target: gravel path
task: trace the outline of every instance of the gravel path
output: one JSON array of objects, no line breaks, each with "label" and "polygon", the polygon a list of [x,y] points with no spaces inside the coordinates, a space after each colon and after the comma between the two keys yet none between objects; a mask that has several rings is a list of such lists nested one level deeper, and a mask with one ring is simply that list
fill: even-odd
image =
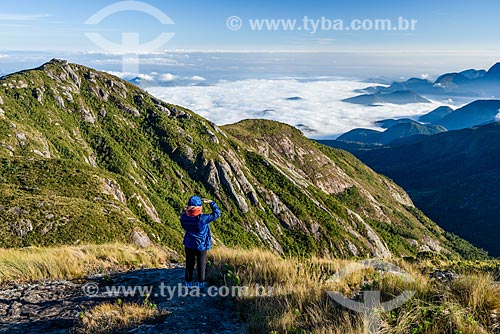
[{"label": "gravel path", "polygon": [[[183,283],[184,267],[175,267],[163,269],[145,269],[74,281],[47,281],[21,284],[9,283],[0,287],[0,333],[48,334],[53,333],[71,333],[71,329],[76,325],[79,314],[84,308],[88,308],[103,302],[114,302],[119,298],[125,301],[143,302],[144,297],[139,297],[138,289],[134,297],[123,295],[123,290],[117,294],[111,292],[121,286],[131,288],[138,286],[150,289],[150,300],[169,314],[159,322],[139,326],[121,333],[151,334],[155,333],[210,334],[245,334],[245,327],[237,318],[233,310],[233,301],[227,298],[203,296],[204,297],[188,296],[177,293],[179,284]],[[91,292],[93,296],[85,295],[84,290]],[[174,287],[176,293],[170,295]]]}]

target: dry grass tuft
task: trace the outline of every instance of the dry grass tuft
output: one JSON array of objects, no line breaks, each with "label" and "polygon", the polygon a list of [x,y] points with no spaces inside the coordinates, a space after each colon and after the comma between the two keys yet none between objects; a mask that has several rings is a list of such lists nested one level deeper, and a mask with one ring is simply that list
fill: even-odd
[{"label": "dry grass tuft", "polygon": [[246,316],[249,326],[249,333],[294,334],[322,334],[355,333],[363,332],[363,323],[360,315],[339,306],[327,296],[326,291],[339,291],[349,298],[364,290],[379,290],[384,300],[390,300],[404,291],[416,291],[415,296],[404,305],[396,310],[382,314],[382,334],[410,333],[415,334],[439,334],[496,333],[500,328],[496,316],[500,306],[500,287],[490,274],[463,275],[451,283],[432,281],[418,264],[411,264],[397,259],[391,261],[412,275],[414,282],[407,282],[397,275],[385,274],[368,269],[353,273],[340,282],[335,283],[328,279],[340,269],[354,262],[345,260],[329,260],[313,258],[282,258],[264,250],[245,250],[218,248],[211,252],[210,279],[219,284],[251,286],[255,284],[274,287],[272,295],[263,297],[251,295],[238,298],[239,311]]},{"label": "dry grass tuft", "polygon": [[169,261],[167,254],[162,248],[155,246],[143,249],[137,248],[136,246],[116,243],[112,244],[50,247],[46,248],[38,247],[32,247],[17,249],[0,249],[0,282],[13,281],[31,281],[45,279],[71,279],[84,277],[89,274],[118,270],[123,270],[144,267],[157,267],[163,265]]},{"label": "dry grass tuft", "polygon": [[146,302],[142,304],[130,303],[124,303],[119,300],[116,304],[104,303],[96,306],[80,314],[80,321],[76,331],[78,333],[88,333],[99,334],[121,332],[145,322],[150,322],[158,319],[166,314],[157,309],[156,305]]}]

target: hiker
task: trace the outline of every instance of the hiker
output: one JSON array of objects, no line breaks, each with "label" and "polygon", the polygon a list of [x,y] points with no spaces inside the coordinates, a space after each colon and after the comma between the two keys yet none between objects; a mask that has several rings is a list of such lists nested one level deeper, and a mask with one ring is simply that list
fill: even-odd
[{"label": "hiker", "polygon": [[[211,247],[212,242],[210,228],[210,223],[220,217],[221,213],[217,205],[213,200],[203,199],[197,196],[192,196],[189,200],[186,208],[180,217],[180,221],[182,226],[185,231],[184,239],[183,243],[185,247],[186,260],[185,283],[187,288],[194,287],[193,282],[193,274],[195,261],[197,266],[197,287],[204,290],[205,284],[206,260],[207,252]],[[203,203],[211,205],[212,214],[202,214]]]}]

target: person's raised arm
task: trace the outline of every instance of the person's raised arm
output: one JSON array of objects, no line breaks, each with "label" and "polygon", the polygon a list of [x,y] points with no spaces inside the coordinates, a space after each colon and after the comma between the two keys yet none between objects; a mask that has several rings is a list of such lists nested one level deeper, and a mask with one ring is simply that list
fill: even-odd
[{"label": "person's raised arm", "polygon": [[221,216],[221,212],[219,208],[215,202],[211,200],[204,199],[203,202],[209,204],[212,210],[212,213],[206,216],[208,216],[207,224],[217,219]]}]

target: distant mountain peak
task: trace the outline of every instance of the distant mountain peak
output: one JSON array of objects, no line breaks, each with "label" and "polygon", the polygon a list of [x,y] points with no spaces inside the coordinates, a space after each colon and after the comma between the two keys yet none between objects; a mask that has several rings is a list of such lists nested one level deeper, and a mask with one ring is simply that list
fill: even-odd
[{"label": "distant mountain peak", "polygon": [[489,75],[500,75],[500,62],[498,62],[492,66],[487,72],[486,74]]}]

